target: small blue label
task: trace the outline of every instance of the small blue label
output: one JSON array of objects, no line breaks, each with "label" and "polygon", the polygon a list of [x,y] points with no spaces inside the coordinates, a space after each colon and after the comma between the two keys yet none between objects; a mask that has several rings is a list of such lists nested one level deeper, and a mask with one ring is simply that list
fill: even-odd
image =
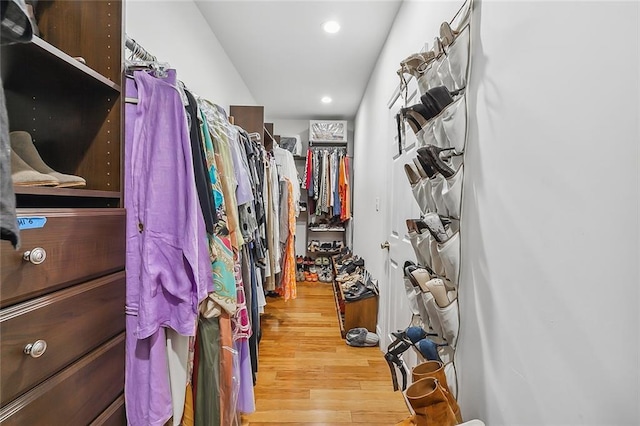
[{"label": "small blue label", "polygon": [[46,217],[17,217],[18,226],[20,230],[34,229],[43,228],[47,221]]}]

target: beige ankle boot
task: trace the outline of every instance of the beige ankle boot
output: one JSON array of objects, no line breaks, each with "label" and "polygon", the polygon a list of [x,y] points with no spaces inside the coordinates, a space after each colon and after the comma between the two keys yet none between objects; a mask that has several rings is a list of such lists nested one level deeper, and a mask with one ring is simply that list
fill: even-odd
[{"label": "beige ankle boot", "polygon": [[86,186],[86,180],[78,176],[59,173],[48,166],[42,159],[32,141],[31,135],[27,132],[23,131],[15,131],[10,133],[11,147],[20,158],[35,171],[48,176],[58,181],[57,187],[82,187]]},{"label": "beige ankle boot", "polygon": [[36,171],[25,162],[11,149],[11,169],[13,185],[18,186],[55,186],[59,184],[59,181],[52,176],[40,173]]},{"label": "beige ankle boot", "polygon": [[412,381],[416,382],[421,379],[428,378],[435,378],[443,389],[444,393],[458,423],[463,423],[459,406],[448,386],[443,363],[439,361],[426,361],[416,366],[412,371]]}]

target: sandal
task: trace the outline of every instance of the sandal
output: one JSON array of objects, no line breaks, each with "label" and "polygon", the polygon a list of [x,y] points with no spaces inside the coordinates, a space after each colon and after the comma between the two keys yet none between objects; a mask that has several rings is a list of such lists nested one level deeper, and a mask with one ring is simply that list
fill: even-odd
[{"label": "sandal", "polygon": [[450,46],[455,40],[459,34],[459,32],[452,29],[449,23],[445,21],[441,24],[440,29],[440,38],[444,47]]},{"label": "sandal", "polygon": [[426,52],[413,54],[400,62],[401,68],[396,72],[404,82],[404,73],[409,74],[416,78],[420,77],[428,65],[435,59],[435,55],[433,51],[428,51]]}]

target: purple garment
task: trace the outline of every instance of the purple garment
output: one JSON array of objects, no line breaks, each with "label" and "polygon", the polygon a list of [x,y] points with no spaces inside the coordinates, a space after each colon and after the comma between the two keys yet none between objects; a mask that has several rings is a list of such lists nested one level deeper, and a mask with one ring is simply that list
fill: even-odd
[{"label": "purple garment", "polygon": [[195,186],[190,142],[185,112],[178,91],[172,86],[176,80],[175,71],[171,70],[168,77],[162,80],[139,71],[126,80],[126,97],[138,98],[138,104],[127,103],[125,107],[125,204],[127,211],[126,234],[126,345],[125,398],[128,423],[134,426],[163,425],[173,413],[169,381],[164,327],[169,327],[184,335],[195,335],[198,302],[213,288],[212,276],[205,225]]},{"label": "purple garment", "polygon": [[252,368],[250,356],[249,343],[247,339],[242,339],[234,342],[234,349],[238,352],[239,362],[239,373],[238,377],[240,378],[238,398],[237,406],[237,410],[242,413],[251,413],[255,412],[255,404],[253,382],[252,377]]},{"label": "purple garment", "polygon": [[145,339],[138,339],[128,331],[136,327],[137,316],[126,315],[126,324],[127,332],[126,336],[125,393],[125,403],[127,418],[127,424],[131,426],[163,426],[173,414],[172,400],[169,379],[165,330],[161,328],[151,336]]},{"label": "purple garment", "polygon": [[127,313],[139,316],[133,334],[141,339],[151,336],[162,326],[170,327],[184,336],[194,336],[199,303],[213,286],[206,232],[195,185],[190,141],[185,110],[175,85],[176,75],[174,70],[169,70],[169,75],[164,79],[154,77],[141,70],[134,73],[135,85],[127,80],[127,96],[136,97],[128,91],[137,88],[138,105],[128,104],[126,110],[125,201],[127,212]]}]

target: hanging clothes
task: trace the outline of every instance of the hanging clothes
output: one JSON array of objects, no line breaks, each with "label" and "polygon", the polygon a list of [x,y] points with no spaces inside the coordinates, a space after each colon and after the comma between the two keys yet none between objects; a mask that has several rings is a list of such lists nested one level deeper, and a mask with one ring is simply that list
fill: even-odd
[{"label": "hanging clothes", "polygon": [[283,268],[282,288],[280,289],[280,293],[286,301],[297,298],[295,248],[295,216],[296,210],[294,204],[294,197],[293,184],[287,180],[286,183],[288,194],[287,201],[288,199],[288,236],[286,243],[285,254]]},{"label": "hanging clothes", "polygon": [[[192,154],[186,115],[180,96],[175,88],[176,80],[175,70],[169,70],[166,78],[160,79],[138,70],[126,82],[126,96],[139,99],[137,104],[127,104],[125,108],[125,206],[128,212],[126,225],[127,257],[126,304],[125,309],[127,326],[126,330],[125,395],[128,422],[133,425],[162,424],[172,416],[172,404],[167,369],[166,337],[164,327],[170,328],[185,336],[194,335],[199,303],[213,287],[208,260],[209,255],[206,239],[206,228],[196,189]],[[165,123],[161,129],[156,126],[157,122]]]},{"label": "hanging clothes", "polygon": [[[169,70],[166,78],[159,78],[142,71],[135,71],[125,86],[126,98],[138,98],[138,104],[126,103],[125,205],[127,209],[126,374],[125,393],[128,423],[132,425],[163,425],[172,417],[172,425],[217,426],[239,424],[238,414],[255,411],[253,387],[258,369],[258,344],[261,335],[260,316],[266,306],[265,289],[278,291],[287,301],[296,296],[294,240],[295,236],[295,218],[299,212],[300,185],[292,154],[275,146],[272,154],[240,128],[231,124],[224,109],[190,91],[177,81],[175,70]],[[323,186],[325,206],[335,201],[335,177],[328,179],[318,171],[317,182]]]},{"label": "hanging clothes", "polygon": [[340,166],[340,183],[339,181],[340,188],[339,188],[342,205],[341,213],[340,216],[341,220],[345,221],[351,219],[351,197],[349,181],[350,172],[349,165],[349,158],[346,156],[344,156],[341,161]]},{"label": "hanging clothes", "polygon": [[227,225],[227,219],[222,186],[218,173],[212,139],[207,121],[204,119],[201,126],[207,163],[212,185],[212,191],[216,205],[218,221],[216,225],[214,235],[209,235],[210,258],[214,287],[212,291],[208,294],[206,302],[201,305],[200,312],[207,317],[218,316],[222,308],[231,314],[235,312],[236,306],[236,296],[235,281],[233,277],[233,255],[232,246]]},{"label": "hanging clothes", "polygon": [[327,147],[313,147],[308,150],[305,166],[305,179],[302,187],[307,189],[309,198],[315,202],[312,210],[316,216],[327,218],[322,221],[336,222],[344,222],[350,219],[350,201],[348,159],[345,148]]}]

